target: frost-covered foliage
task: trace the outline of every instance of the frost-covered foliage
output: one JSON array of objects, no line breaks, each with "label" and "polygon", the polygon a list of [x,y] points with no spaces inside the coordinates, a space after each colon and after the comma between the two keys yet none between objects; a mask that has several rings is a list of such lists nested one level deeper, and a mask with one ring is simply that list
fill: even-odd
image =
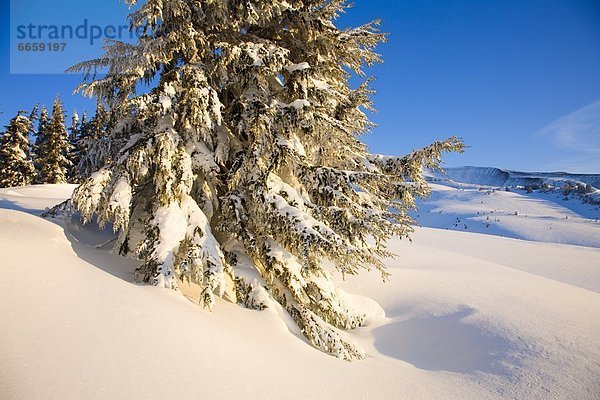
[{"label": "frost-covered foliage", "polygon": [[36,169],[36,174],[35,183],[43,183],[39,174],[39,172],[41,165],[44,145],[47,129],[49,122],[49,118],[47,108],[44,106],[42,106],[39,116],[38,121],[38,126],[35,132],[35,140],[32,151],[33,162]]},{"label": "frost-covered foliage", "polygon": [[10,122],[6,128],[6,132],[2,133],[0,137],[0,187],[10,187],[27,185],[32,183],[35,176],[35,170],[30,153],[30,144],[28,138],[33,129],[31,121],[21,110]]},{"label": "frost-covered foliage", "polygon": [[[72,164],[69,159],[71,148],[69,142],[67,130],[65,126],[65,115],[62,104],[57,96],[54,103],[51,118],[47,123],[40,119],[40,128],[38,132],[40,142],[37,146],[37,155],[36,160],[39,166],[39,180],[43,183],[67,183],[69,169]],[[39,134],[42,129],[43,126],[43,133]]]},{"label": "frost-covered foliage", "polygon": [[[81,137],[83,125],[78,113],[74,111],[71,118],[71,125],[69,129],[69,135],[68,139],[70,146],[70,151],[68,155],[68,158],[71,163],[71,166],[68,172],[69,182],[71,183],[75,183],[79,181],[77,171],[77,165],[79,164],[80,160],[85,154],[85,150],[82,144]],[[85,113],[83,115],[85,118]]]},{"label": "frost-covered foliage", "polygon": [[[338,330],[356,328],[365,322],[365,315],[349,306],[332,281],[332,273],[353,274],[374,268],[387,277],[381,259],[390,255],[385,244],[392,235],[407,236],[411,230],[407,210],[414,205],[414,196],[426,196],[428,189],[420,174],[422,164],[437,168],[442,151],[462,151],[462,143],[453,138],[397,159],[372,156],[358,136],[373,127],[362,110],[371,109],[369,81],[353,89],[348,82],[352,73],[364,76],[362,68],[380,61],[373,48],[385,38],[374,22],[352,29],[338,30],[334,21],[346,5],[340,0],[233,1],[149,0],[131,15],[132,27],[146,30],[136,46],[113,41],[102,58],[73,67],[91,76],[97,67],[109,67],[106,77],[81,85],[84,93],[97,96],[118,117],[106,140],[125,144],[107,166],[91,175],[74,193],[73,203],[87,221],[95,214],[101,224],[111,222],[120,235],[115,248],[122,254],[135,254],[143,261],[136,274],[140,279],[171,288],[197,285],[199,303],[212,309],[216,297],[224,297],[253,308],[283,306],[314,347],[351,361],[365,355]],[[138,82],[151,82],[158,75],[158,85],[147,94],[135,95]]]},{"label": "frost-covered foliage", "polygon": [[113,162],[116,157],[118,157],[119,151],[127,141],[128,132],[126,130],[127,126],[122,124],[119,127],[120,131],[113,128],[111,137],[109,138],[108,133],[113,127],[109,112],[101,103],[98,103],[94,117],[88,122],[85,113],[80,124],[77,141],[77,147],[79,150],[79,156],[76,161],[75,166],[75,179],[80,180],[87,178],[93,173],[99,170],[107,164]]}]

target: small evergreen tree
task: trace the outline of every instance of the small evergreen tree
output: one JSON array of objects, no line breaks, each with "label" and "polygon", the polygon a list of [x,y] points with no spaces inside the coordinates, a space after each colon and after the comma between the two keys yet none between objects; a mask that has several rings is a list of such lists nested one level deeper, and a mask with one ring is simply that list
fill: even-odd
[{"label": "small evergreen tree", "polygon": [[[380,61],[373,48],[385,38],[374,22],[352,29],[339,30],[334,22],[346,3],[341,0],[251,0],[245,1],[147,0],[131,17],[132,29],[141,28],[146,32],[136,46],[114,41],[103,58],[74,67],[90,75],[99,65],[110,68],[106,77],[82,86],[84,93],[98,96],[117,120],[105,139],[120,150],[103,169],[93,174],[75,192],[71,200],[87,222],[96,214],[101,225],[110,221],[120,234],[115,249],[122,254],[134,254],[142,260],[136,276],[154,284],[182,290],[194,284],[199,290],[198,302],[211,309],[220,296],[251,308],[283,307],[314,347],[349,360],[365,356],[340,330],[363,325],[366,317],[347,302],[332,280],[333,269],[347,275],[374,268],[387,277],[381,258],[389,255],[385,242],[393,235],[406,236],[412,231],[407,211],[414,206],[415,196],[425,196],[430,191],[421,173],[422,165],[438,169],[442,151],[462,151],[462,143],[454,137],[403,157],[372,156],[358,137],[372,126],[362,110],[371,108],[368,81],[354,89],[350,85],[351,72],[363,76],[363,67]],[[157,74],[160,82],[148,94],[135,95],[138,82],[151,82]]]},{"label": "small evergreen tree", "polygon": [[76,110],[75,110],[72,115],[71,122],[71,126],[69,129],[69,139],[72,144],[76,143],[79,136],[80,122],[79,116]]},{"label": "small evergreen tree", "polygon": [[32,156],[35,168],[36,168],[36,174],[35,183],[43,183],[39,172],[41,168],[41,157],[43,153],[43,149],[45,141],[47,129],[49,122],[49,118],[47,108],[44,106],[42,106],[39,116],[38,121],[38,127],[34,134],[35,138],[32,151]]},{"label": "small evergreen tree", "polygon": [[[30,113],[28,118],[30,122],[30,129],[27,136],[29,147],[29,155],[33,164],[33,162],[35,155],[35,142],[37,135],[37,131],[34,126],[39,122],[40,114],[39,104],[36,104]],[[34,179],[33,183],[37,177],[37,170],[36,170]]]},{"label": "small evergreen tree", "polygon": [[[33,127],[35,124],[39,119],[39,105],[35,105],[29,115],[28,119],[30,120],[32,127],[31,131],[34,136],[36,132],[34,128]],[[31,139],[30,137],[30,141],[31,143]]]},{"label": "small evergreen tree", "polygon": [[29,118],[24,115],[25,111],[20,111],[10,122],[5,131],[0,138],[0,187],[10,187],[27,185],[32,183],[35,176],[35,169],[30,154],[30,145],[28,137],[32,130],[32,124]]},{"label": "small evergreen tree", "polygon": [[87,112],[84,110],[81,115],[81,117],[78,123],[78,128],[77,133],[78,131],[77,139],[78,137],[78,142],[81,142],[81,140],[87,137],[91,137],[92,136],[91,131],[91,124],[89,120],[88,122]]},{"label": "small evergreen tree", "polygon": [[39,148],[40,154],[36,155],[39,163],[40,179],[42,183],[67,183],[69,169],[72,165],[68,158],[71,147],[69,143],[67,130],[65,126],[65,115],[62,104],[58,96],[54,102],[52,114],[49,122],[43,126],[44,131],[42,138],[42,142]]},{"label": "small evergreen tree", "polygon": [[71,150],[68,157],[72,167],[69,170],[69,182],[74,183],[78,182],[79,180],[77,167],[83,155],[84,151],[81,134],[82,134],[82,126],[77,111],[74,111],[71,119],[71,126],[69,129],[69,143],[71,147]]}]

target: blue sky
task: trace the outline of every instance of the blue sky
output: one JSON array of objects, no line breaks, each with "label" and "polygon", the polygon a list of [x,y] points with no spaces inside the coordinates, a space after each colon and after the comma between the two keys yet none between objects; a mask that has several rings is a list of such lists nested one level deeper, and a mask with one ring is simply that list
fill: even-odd
[{"label": "blue sky", "polygon": [[[428,1],[354,0],[355,5],[339,21],[340,26],[353,26],[378,18],[383,19],[382,29],[389,33],[389,42],[378,48],[385,62],[368,71],[377,78],[373,85],[377,91],[374,99],[378,113],[371,116],[379,126],[364,138],[374,152],[400,155],[438,139],[453,135],[461,136],[470,147],[465,154],[446,157],[448,166],[469,165],[492,166],[511,169],[545,171],[565,170],[571,172],[600,173],[600,2],[596,0],[496,0]],[[30,109],[37,101],[50,106],[55,95],[60,94],[68,109],[93,110],[93,102],[71,93],[80,81],[80,76],[55,74],[35,75],[10,73],[9,39],[11,32],[8,1],[3,1],[0,11],[3,20],[0,29],[0,122],[3,126],[18,109]],[[118,0],[81,0],[76,8],[69,6],[73,1],[58,0],[51,3],[40,0],[15,0],[20,4],[45,5],[28,7],[27,19],[50,23],[66,21],[76,24],[85,18],[99,24],[121,24],[128,9]],[[88,51],[98,51],[98,47],[82,46],[80,53],[89,58]]]}]

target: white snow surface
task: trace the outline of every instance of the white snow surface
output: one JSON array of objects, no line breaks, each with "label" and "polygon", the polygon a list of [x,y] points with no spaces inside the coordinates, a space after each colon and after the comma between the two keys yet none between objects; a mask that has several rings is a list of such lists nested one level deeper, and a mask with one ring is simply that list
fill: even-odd
[{"label": "white snow surface", "polygon": [[465,166],[459,167],[445,168],[445,173],[441,174],[437,172],[427,174],[433,177],[440,179],[450,179],[457,182],[493,186],[522,186],[546,183],[556,186],[568,182],[580,182],[589,184],[596,188],[600,188],[600,174],[573,174],[565,172],[527,172],[507,170],[491,167],[482,167]]},{"label": "white snow surface", "polygon": [[309,63],[305,62],[301,62],[301,63],[296,64],[286,67],[286,70],[291,73],[297,71],[301,71],[307,69],[311,68],[310,67]]},{"label": "white snow surface", "polygon": [[[392,239],[389,244],[399,257],[385,261],[393,277],[384,284],[376,273],[365,273],[338,283],[353,304],[373,310],[369,325],[348,333],[367,353],[367,360],[348,363],[315,350],[274,311],[251,311],[220,299],[212,313],[204,310],[176,292],[134,282],[132,272],[137,262],[111,254],[106,248],[96,248],[113,234],[110,229],[102,231],[76,220],[40,219],[40,212],[70,196],[73,185],[46,185],[0,189],[0,250],[2,254],[0,288],[0,399],[221,399],[244,398],[279,399],[598,399],[600,391],[600,249],[592,247],[599,234],[583,222],[571,226],[553,225],[553,230],[562,231],[561,241],[580,245],[540,242],[539,226],[529,223],[502,230],[529,237],[530,241],[455,230],[417,228],[412,241]],[[591,218],[544,198],[532,198],[505,192],[496,196],[485,195],[484,205],[509,213],[519,206],[531,216],[573,220]],[[462,195],[461,188],[446,187],[459,198],[448,197],[443,209],[476,207],[479,192]],[[588,247],[582,237],[592,237]]]},{"label": "white snow surface", "polygon": [[[569,244],[600,248],[600,204],[584,202],[584,198],[571,193],[566,197],[560,189],[544,191],[540,190],[528,192],[520,185],[502,186],[506,184],[505,176],[501,179],[489,178],[498,174],[499,169],[464,167],[461,169],[457,168],[445,178],[437,176],[429,183],[433,193],[426,199],[418,202],[418,210],[410,214],[418,224],[425,227],[481,233],[535,241]],[[531,175],[529,179],[540,179],[540,184],[555,177],[535,177]],[[584,177],[592,181],[597,175],[589,175]]]}]

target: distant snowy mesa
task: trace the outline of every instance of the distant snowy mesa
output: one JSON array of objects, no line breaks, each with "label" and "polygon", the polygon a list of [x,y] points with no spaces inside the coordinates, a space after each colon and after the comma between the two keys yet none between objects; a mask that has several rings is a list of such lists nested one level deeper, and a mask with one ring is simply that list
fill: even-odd
[{"label": "distant snowy mesa", "polygon": [[459,183],[522,189],[530,191],[535,190],[562,190],[568,194],[575,193],[587,196],[590,201],[600,202],[600,174],[572,174],[564,172],[522,172],[489,167],[482,167],[464,166],[466,167],[445,168],[445,174],[428,172],[428,178],[433,181],[440,180],[450,180]]},{"label": "distant snowy mesa", "polygon": [[411,214],[420,226],[488,234],[528,240],[568,244],[593,247],[600,247],[600,174],[532,173],[512,171],[486,167],[459,167],[446,169],[446,173],[434,172],[427,172],[427,177],[432,189],[431,197],[418,203],[419,209]]}]

